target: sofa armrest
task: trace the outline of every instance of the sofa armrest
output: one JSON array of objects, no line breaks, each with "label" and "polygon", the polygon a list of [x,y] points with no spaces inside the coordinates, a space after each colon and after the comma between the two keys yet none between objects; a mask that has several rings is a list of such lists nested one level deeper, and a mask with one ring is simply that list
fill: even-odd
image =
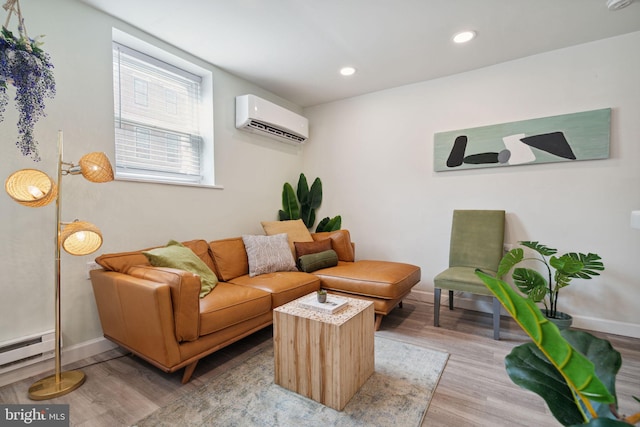
[{"label": "sofa armrest", "polygon": [[199,336],[199,295],[201,288],[200,276],[186,271],[171,268],[144,266],[136,266],[129,269],[127,273],[131,276],[159,283],[164,283],[168,285],[170,289],[173,312],[173,317],[175,325],[175,335],[178,342],[196,340]]},{"label": "sofa armrest", "polygon": [[104,334],[108,338],[142,356],[148,360],[162,366],[172,366],[180,362],[179,344],[175,337],[175,325],[172,311],[171,292],[169,285],[139,278],[116,272],[101,270],[92,270],[90,274],[96,302]]}]

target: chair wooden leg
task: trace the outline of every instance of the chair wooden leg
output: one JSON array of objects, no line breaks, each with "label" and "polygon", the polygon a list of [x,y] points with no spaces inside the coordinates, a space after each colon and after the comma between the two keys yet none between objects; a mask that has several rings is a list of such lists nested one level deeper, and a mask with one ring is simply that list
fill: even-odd
[{"label": "chair wooden leg", "polygon": [[499,340],[500,328],[500,315],[501,305],[499,300],[495,297],[493,297],[493,324],[494,336],[494,340]]},{"label": "chair wooden leg", "polygon": [[437,327],[439,326],[439,313],[440,309],[441,289],[439,288],[434,288],[434,326]]},{"label": "chair wooden leg", "polygon": [[453,304],[454,296],[454,292],[453,290],[449,290],[449,310],[453,310],[454,308],[454,302]]},{"label": "chair wooden leg", "polygon": [[379,314],[376,314],[375,317],[375,323],[374,327],[375,331],[378,331],[380,328],[383,315]]},{"label": "chair wooden leg", "polygon": [[186,384],[190,379],[197,365],[198,361],[196,359],[196,361],[186,366],[185,369],[182,380],[181,381],[182,384]]}]

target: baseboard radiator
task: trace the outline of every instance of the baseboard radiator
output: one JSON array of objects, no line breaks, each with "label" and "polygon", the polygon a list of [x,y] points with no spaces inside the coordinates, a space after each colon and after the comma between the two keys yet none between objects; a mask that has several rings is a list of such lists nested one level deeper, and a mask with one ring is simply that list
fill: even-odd
[{"label": "baseboard radiator", "polygon": [[15,370],[41,361],[53,358],[55,355],[55,331],[51,330],[39,334],[23,337],[8,341],[0,342],[0,374]]}]

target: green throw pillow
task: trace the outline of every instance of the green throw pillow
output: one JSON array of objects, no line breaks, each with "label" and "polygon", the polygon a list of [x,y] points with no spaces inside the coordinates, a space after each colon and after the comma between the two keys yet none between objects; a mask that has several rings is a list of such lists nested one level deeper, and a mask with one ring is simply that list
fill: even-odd
[{"label": "green throw pillow", "polygon": [[217,284],[218,280],[215,274],[194,252],[177,241],[171,240],[166,247],[154,249],[142,252],[153,266],[174,268],[190,272],[200,276],[201,284],[200,298],[202,298],[211,292]]},{"label": "green throw pillow", "polygon": [[327,251],[304,255],[298,258],[298,262],[297,265],[300,271],[303,271],[309,273],[324,268],[332,267],[338,265],[338,258],[337,253],[333,250],[325,250]]}]

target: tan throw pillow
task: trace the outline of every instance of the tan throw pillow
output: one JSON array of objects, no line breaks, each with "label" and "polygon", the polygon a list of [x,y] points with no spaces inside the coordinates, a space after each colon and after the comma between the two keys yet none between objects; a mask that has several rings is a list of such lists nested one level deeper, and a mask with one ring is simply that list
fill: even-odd
[{"label": "tan throw pillow", "polygon": [[246,249],[249,267],[249,276],[252,277],[262,274],[284,271],[298,271],[289,247],[286,234],[282,233],[271,236],[249,235],[243,235],[242,238]]},{"label": "tan throw pillow", "polygon": [[313,254],[333,249],[332,248],[331,239],[327,238],[322,240],[311,242],[294,242],[296,256],[295,257],[296,260],[304,255]]},{"label": "tan throw pillow", "polygon": [[294,242],[311,242],[314,240],[306,226],[300,218],[296,220],[278,221],[262,221],[261,223],[266,235],[274,235],[284,233],[286,232],[292,256],[295,256],[295,251]]}]

